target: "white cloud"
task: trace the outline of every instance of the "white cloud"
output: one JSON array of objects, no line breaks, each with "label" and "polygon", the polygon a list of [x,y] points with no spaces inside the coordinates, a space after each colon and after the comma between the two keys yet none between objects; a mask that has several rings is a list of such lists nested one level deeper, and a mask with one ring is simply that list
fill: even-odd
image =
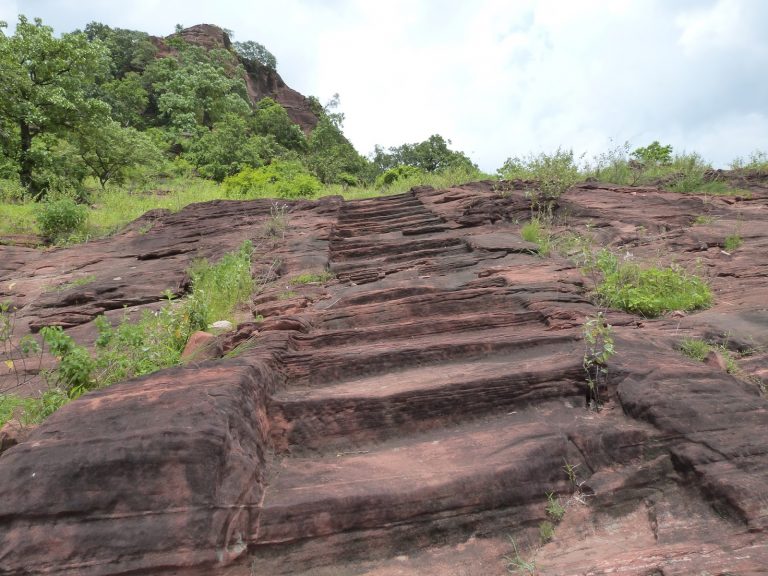
[{"label": "white cloud", "polygon": [[584,0],[576,3],[570,0],[479,0],[470,3],[457,0],[395,0],[386,3],[363,0],[336,0],[322,3],[309,0],[260,1],[142,0],[118,3],[89,0],[0,0],[0,15],[17,9],[31,17],[40,16],[59,31],[69,31],[95,19],[113,26],[146,30],[154,34],[170,34],[175,24],[213,23],[235,30],[237,38],[261,41],[277,56],[279,72],[291,87],[324,100],[339,91],[346,118],[345,132],[364,154],[377,143],[387,146],[422,140],[437,132],[471,155],[484,169],[492,171],[509,156],[563,147],[594,154],[606,148],[610,139],[639,146],[656,139],[680,149],[695,150],[721,165],[756,148],[768,149],[768,79],[762,71],[768,69],[768,3],[757,0]]}]

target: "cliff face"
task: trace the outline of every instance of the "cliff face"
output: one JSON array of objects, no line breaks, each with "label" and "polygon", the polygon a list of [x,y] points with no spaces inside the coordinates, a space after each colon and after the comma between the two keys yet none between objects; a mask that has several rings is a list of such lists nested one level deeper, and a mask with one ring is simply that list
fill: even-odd
[{"label": "cliff face", "polygon": [[[317,124],[318,118],[311,108],[310,99],[288,86],[276,71],[256,63],[247,62],[240,59],[247,72],[246,80],[247,90],[251,101],[254,105],[260,100],[266,97],[272,98],[284,107],[292,121],[300,126],[306,134],[310,133]],[[223,49],[232,50],[232,43],[225,30],[217,26],[209,24],[200,24],[185,29],[180,32],[181,37],[188,43],[208,49]],[[168,56],[173,53],[174,49],[166,44],[165,40],[173,36],[169,36],[165,38],[153,37],[152,39],[158,49],[157,58]]]}]

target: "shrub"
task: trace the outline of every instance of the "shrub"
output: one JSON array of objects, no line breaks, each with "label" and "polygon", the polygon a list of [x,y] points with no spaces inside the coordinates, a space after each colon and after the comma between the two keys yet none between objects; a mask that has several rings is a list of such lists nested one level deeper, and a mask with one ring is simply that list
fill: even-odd
[{"label": "shrub", "polygon": [[375,181],[375,186],[378,188],[389,186],[397,181],[416,177],[426,173],[421,169],[415,166],[401,165],[387,170],[378,176]]},{"label": "shrub", "polygon": [[686,311],[708,307],[712,300],[711,292],[707,284],[700,278],[675,265],[668,267],[644,267],[632,262],[619,262],[615,259],[605,257],[602,261],[598,261],[598,266],[604,274],[602,282],[597,286],[597,293],[606,305],[648,317],[655,317],[665,312],[676,310]]},{"label": "shrub", "polygon": [[566,151],[559,149],[552,154],[541,153],[537,156],[531,155],[525,158],[508,158],[504,164],[498,171],[500,177],[507,180],[519,179],[536,181],[537,191],[530,194],[532,201],[532,209],[540,212],[551,213],[554,201],[568,189],[581,179],[577,165],[572,151]]},{"label": "shrub", "polygon": [[52,241],[64,239],[84,229],[88,216],[88,210],[85,206],[77,204],[73,199],[66,197],[59,197],[44,201],[38,205],[36,218],[42,235]]},{"label": "shrub", "polygon": [[742,244],[742,239],[738,233],[734,233],[725,237],[724,244],[724,249],[728,252],[732,252],[739,248]]},{"label": "shrub", "polygon": [[754,150],[746,160],[742,158],[737,158],[731,163],[730,167],[735,170],[741,169],[748,170],[768,170],[768,153],[758,150]]},{"label": "shrub", "polygon": [[321,183],[316,178],[309,174],[301,163],[297,161],[275,161],[268,165],[258,168],[246,167],[237,174],[225,178],[223,184],[225,190],[228,195],[246,198],[261,197],[292,198],[306,198],[314,196],[321,188]]},{"label": "shrub", "polygon": [[538,251],[540,255],[545,256],[549,254],[551,250],[551,236],[542,220],[537,217],[535,217],[521,227],[521,237],[528,242],[534,243],[538,245]]},{"label": "shrub", "polygon": [[18,180],[6,179],[0,179],[0,202],[10,203],[23,202],[26,196],[26,191]]},{"label": "shrub", "polygon": [[704,361],[711,349],[711,346],[706,342],[702,340],[691,338],[684,338],[680,344],[680,349],[683,354],[697,361]]}]

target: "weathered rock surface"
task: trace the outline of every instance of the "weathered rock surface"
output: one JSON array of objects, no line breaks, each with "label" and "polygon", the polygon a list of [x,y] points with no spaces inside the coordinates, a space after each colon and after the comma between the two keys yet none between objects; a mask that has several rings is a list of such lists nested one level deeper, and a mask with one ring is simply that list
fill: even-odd
[{"label": "weathered rock surface", "polygon": [[[522,556],[535,559],[537,573],[555,575],[764,574],[768,559],[768,406],[758,381],[765,372],[768,187],[753,181],[751,199],[701,197],[591,183],[565,193],[556,212],[570,227],[637,258],[653,258],[699,268],[716,292],[711,310],[650,320],[610,311],[617,346],[601,413],[586,410],[581,325],[596,309],[589,299],[589,280],[562,257],[542,258],[518,233],[530,210],[522,189],[499,194],[489,182],[346,203],[337,198],[290,204],[285,237],[264,239],[269,202],[211,203],[160,216],[146,235],[133,231],[86,246],[50,252],[0,246],[0,279],[1,296],[19,304],[19,331],[55,321],[86,342],[91,319],[100,312],[128,305],[156,305],[164,288],[183,292],[185,267],[198,254],[214,258],[249,238],[262,248],[253,272],[263,279],[251,311],[265,320],[244,323],[219,339],[227,358],[169,370],[90,393],[65,407],[0,458],[0,572],[8,574],[436,575],[504,575],[513,537]],[[677,349],[682,336],[709,337],[752,355],[740,358],[741,378],[683,356]],[[567,511],[549,543],[538,540],[549,493],[559,496]],[[323,285],[291,283],[293,276],[329,268],[337,277]],[[92,284],[46,294],[42,286],[68,281],[78,274],[95,274]],[[736,226],[745,244],[732,254],[723,254],[722,241]],[[716,217],[707,224],[693,224],[702,213]]]}]

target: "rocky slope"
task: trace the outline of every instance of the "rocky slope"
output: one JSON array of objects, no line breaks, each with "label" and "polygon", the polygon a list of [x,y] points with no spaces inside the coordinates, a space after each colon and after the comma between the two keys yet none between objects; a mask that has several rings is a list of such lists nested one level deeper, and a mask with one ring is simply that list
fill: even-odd
[{"label": "rocky slope", "polygon": [[[313,112],[309,99],[297,91],[287,86],[277,71],[255,62],[251,63],[245,62],[246,70],[246,85],[251,102],[255,105],[259,101],[266,97],[272,98],[284,107],[292,121],[300,126],[307,135],[318,124],[318,116]],[[179,35],[189,44],[202,47],[208,50],[215,49],[231,49],[231,41],[224,29],[212,24],[200,24],[180,30]],[[173,49],[167,46],[164,38],[156,37],[151,37],[153,43],[158,48],[157,57],[164,57],[172,53]]]},{"label": "rocky slope", "polygon": [[[755,181],[749,198],[683,196],[652,189],[586,184],[566,192],[556,211],[558,221],[634,258],[673,261],[699,269],[714,289],[715,305],[707,311],[648,320],[620,312],[608,313],[617,337],[603,411],[586,410],[581,324],[597,310],[588,297],[590,279],[563,257],[542,257],[518,233],[530,214],[522,183],[503,194],[484,182],[444,190],[416,189],[405,195],[350,202],[335,198],[289,204],[286,235],[276,238],[265,233],[272,203],[224,201],[191,206],[177,214],[154,213],[119,236],[78,247],[44,252],[0,245],[0,296],[20,306],[17,336],[46,324],[61,324],[84,343],[93,337],[92,319],[99,313],[132,313],[157,304],[164,289],[184,292],[186,266],[198,255],[214,258],[250,238],[259,249],[253,273],[264,281],[250,308],[265,321],[244,323],[221,342],[227,358],[172,369],[88,394],[57,412],[25,441],[0,455],[0,572],[5,574],[448,575],[506,575],[512,536],[522,557],[535,555],[536,573],[553,575],[764,574],[768,561],[768,403],[759,391],[768,370],[765,280],[768,275],[768,185]],[[683,356],[676,347],[686,334],[711,338],[752,354],[741,359],[741,378]],[[550,543],[538,540],[549,492],[559,495],[567,510]],[[289,285],[293,276],[329,268],[336,278],[324,284]],[[723,238],[737,229],[745,244],[730,255],[722,249]],[[95,279],[79,287],[65,283],[86,273]]]}]

